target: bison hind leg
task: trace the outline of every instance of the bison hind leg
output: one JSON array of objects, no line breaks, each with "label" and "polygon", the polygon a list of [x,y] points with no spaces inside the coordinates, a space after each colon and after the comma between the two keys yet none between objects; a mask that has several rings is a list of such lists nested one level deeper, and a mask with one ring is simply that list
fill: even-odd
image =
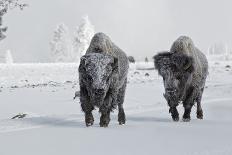
[{"label": "bison hind leg", "polygon": [[199,119],[203,119],[203,110],[197,110],[197,118]]},{"label": "bison hind leg", "polygon": [[203,111],[201,105],[202,93],[203,95],[204,88],[202,88],[201,91],[198,96],[196,102],[197,100],[197,112],[196,112],[198,120],[199,119],[203,119]]},{"label": "bison hind leg", "polygon": [[126,121],[126,118],[123,106],[125,96],[125,92],[127,83],[127,78],[124,82],[124,83],[122,87],[123,88],[120,88],[117,96],[118,110],[118,119],[119,125],[124,125]]}]

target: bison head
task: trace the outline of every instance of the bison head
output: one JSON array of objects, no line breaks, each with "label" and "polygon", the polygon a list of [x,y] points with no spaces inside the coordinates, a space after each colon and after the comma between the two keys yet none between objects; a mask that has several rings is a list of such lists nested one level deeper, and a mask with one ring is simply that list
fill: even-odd
[{"label": "bison head", "polygon": [[112,82],[112,81],[116,79],[118,74],[116,74],[118,71],[118,59],[111,56],[99,53],[91,53],[85,55],[81,57],[81,60],[79,68],[79,75],[81,78],[82,83],[83,81],[88,91],[88,95],[90,96],[91,103],[92,101],[94,105],[100,105],[103,101],[107,93]]},{"label": "bison head", "polygon": [[180,53],[163,52],[158,54],[153,57],[154,59],[155,67],[158,71],[159,75],[163,76],[163,80],[165,91],[164,96],[170,106],[177,106],[178,104],[185,94],[185,91],[187,87],[191,82],[192,78],[192,74],[194,70],[194,64],[192,57],[190,57],[181,53]]}]

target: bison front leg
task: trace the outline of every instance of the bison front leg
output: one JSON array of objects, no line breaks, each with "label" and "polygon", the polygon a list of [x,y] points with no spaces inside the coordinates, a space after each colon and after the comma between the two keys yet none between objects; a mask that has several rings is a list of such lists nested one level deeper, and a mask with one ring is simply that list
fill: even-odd
[{"label": "bison front leg", "polygon": [[123,84],[122,88],[120,88],[117,96],[118,110],[118,119],[119,125],[121,125],[125,124],[126,120],[126,118],[123,106],[125,96],[125,92],[127,83],[127,80],[125,80],[124,85]]},{"label": "bison front leg", "polygon": [[172,102],[170,98],[169,100],[169,98],[165,93],[164,96],[168,103],[169,108],[170,106],[169,110],[169,114],[170,112],[173,120],[174,121],[179,121],[179,114],[177,110],[178,102],[179,101],[173,101],[172,99]]},{"label": "bison front leg", "polygon": [[110,90],[109,90],[103,103],[104,104],[100,106],[99,111],[101,113],[100,122],[100,126],[103,127],[108,127],[110,120],[110,112],[114,109],[116,100],[115,92],[114,92]]},{"label": "bison front leg", "polygon": [[190,115],[191,113],[192,106],[193,106],[197,95],[197,91],[198,92],[196,88],[192,87],[190,87],[187,91],[186,95],[186,99],[184,100],[183,105],[185,109],[185,111],[183,117],[183,121],[185,122],[189,122],[191,119]]},{"label": "bison front leg", "polygon": [[170,112],[173,120],[174,121],[179,121],[179,114],[176,107],[170,107],[169,112],[169,114]]},{"label": "bison front leg", "polygon": [[88,93],[85,87],[83,86],[81,87],[80,88],[80,99],[81,107],[83,111],[85,114],[85,122],[87,127],[93,125],[94,121],[94,118],[92,114],[92,110],[94,109],[93,105],[90,102],[90,97],[89,99]]},{"label": "bison front leg", "polygon": [[110,120],[110,111],[106,111],[108,112],[102,112],[100,119],[100,127],[108,127]]}]

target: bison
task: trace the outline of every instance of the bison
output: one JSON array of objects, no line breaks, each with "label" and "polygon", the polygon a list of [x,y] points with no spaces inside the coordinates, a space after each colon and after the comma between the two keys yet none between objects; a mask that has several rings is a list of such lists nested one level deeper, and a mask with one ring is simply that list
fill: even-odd
[{"label": "bison", "polygon": [[168,103],[169,109],[169,113],[171,113],[172,119],[175,121],[179,121],[179,114],[177,110],[177,107],[181,101],[182,102],[185,110],[183,116],[183,121],[190,121],[190,115],[192,107],[196,101],[197,105],[197,119],[203,119],[203,111],[201,105],[201,101],[206,79],[208,74],[208,62],[206,57],[194,44],[190,37],[185,36],[181,36],[175,41],[171,47],[170,51],[161,52],[154,56],[154,63],[155,67],[158,71],[159,75],[163,76],[163,82],[165,90],[164,97]]},{"label": "bison", "polygon": [[85,115],[85,120],[86,126],[90,126],[94,124],[94,119],[92,114],[92,110],[96,107],[98,107],[101,114],[100,121],[100,127],[108,127],[110,120],[110,112],[114,110],[118,105],[118,121],[120,125],[125,124],[126,119],[125,116],[123,105],[125,93],[127,82],[127,77],[129,65],[128,59],[126,54],[118,47],[112,42],[108,36],[103,33],[96,33],[92,39],[89,47],[87,50],[85,55],[81,57],[79,68],[80,99],[81,107]]}]

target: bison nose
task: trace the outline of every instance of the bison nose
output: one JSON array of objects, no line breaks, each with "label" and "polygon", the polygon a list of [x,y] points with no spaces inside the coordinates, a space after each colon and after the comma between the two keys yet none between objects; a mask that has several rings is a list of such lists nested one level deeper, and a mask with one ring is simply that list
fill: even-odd
[{"label": "bison nose", "polygon": [[103,95],[104,93],[104,89],[96,89],[95,92],[96,95]]},{"label": "bison nose", "polygon": [[175,94],[173,93],[176,92],[176,89],[174,88],[167,88],[165,89],[167,93],[171,94]]}]

